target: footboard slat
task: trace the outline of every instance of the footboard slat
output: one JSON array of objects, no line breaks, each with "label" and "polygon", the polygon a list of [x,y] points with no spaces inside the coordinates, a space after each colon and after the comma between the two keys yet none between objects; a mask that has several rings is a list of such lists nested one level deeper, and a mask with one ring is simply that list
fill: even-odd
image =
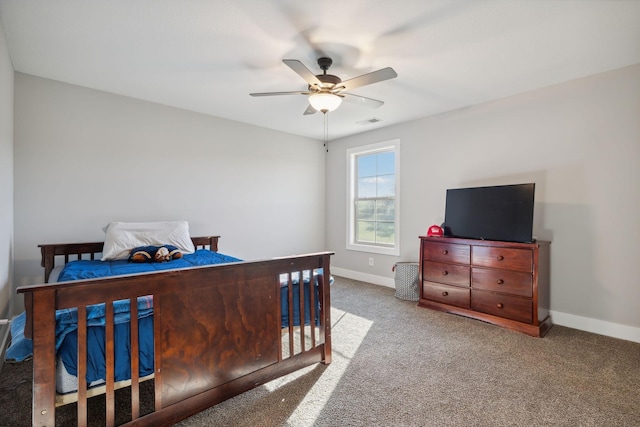
[{"label": "footboard slat", "polygon": [[86,306],[80,306],[77,313],[78,315],[77,343],[77,375],[78,381],[77,390],[78,396],[77,407],[78,425],[87,425],[87,388],[86,373],[87,351],[87,331]]},{"label": "footboard slat", "polygon": [[[299,278],[298,282],[299,290],[298,294],[299,312],[299,317],[298,321],[299,327],[299,332],[300,346],[301,352],[305,352],[305,286],[303,278],[304,272],[302,270],[298,272]],[[313,276],[313,272],[309,271],[310,275],[311,281]],[[310,319],[310,324],[313,324],[313,319]]]},{"label": "footboard slat", "polygon": [[139,417],[139,366],[138,315],[137,297],[130,300],[130,343],[131,353],[130,357],[131,371],[131,401],[132,419],[135,420]]},{"label": "footboard slat", "polygon": [[115,398],[114,393],[115,365],[114,344],[115,340],[114,333],[114,320],[113,301],[109,301],[105,303],[105,319],[106,323],[105,328],[105,336],[106,378],[106,423],[107,427],[111,427],[115,425]]},{"label": "footboard slat", "polygon": [[294,353],[294,319],[293,315],[294,309],[293,284],[292,278],[292,274],[290,271],[287,276],[288,278],[288,299],[287,297],[288,305],[288,310],[289,316],[288,315],[289,326],[288,331],[289,353],[290,358]]},{"label": "footboard slat", "polygon": [[[315,291],[315,286],[309,286],[310,313],[310,328],[311,348],[316,348],[316,314]],[[321,276],[320,278],[317,280],[321,280]]]},{"label": "footboard slat", "polygon": [[[162,369],[162,358],[155,357],[154,366],[155,379],[154,386],[154,402],[155,410],[157,411],[163,408],[162,403],[163,374]],[[160,354],[161,350],[160,335],[155,331],[159,331],[162,324],[162,302],[154,299],[154,351],[155,355]]]}]

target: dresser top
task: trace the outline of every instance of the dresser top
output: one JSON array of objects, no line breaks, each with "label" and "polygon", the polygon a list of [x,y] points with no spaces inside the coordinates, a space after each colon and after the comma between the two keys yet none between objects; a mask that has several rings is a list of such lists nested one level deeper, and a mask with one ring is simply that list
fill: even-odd
[{"label": "dresser top", "polygon": [[460,244],[479,246],[491,246],[495,247],[498,246],[516,248],[530,248],[533,246],[546,246],[550,245],[550,241],[538,240],[531,243],[512,242],[488,240],[471,239],[452,237],[419,236],[419,238],[425,241],[441,243]]}]

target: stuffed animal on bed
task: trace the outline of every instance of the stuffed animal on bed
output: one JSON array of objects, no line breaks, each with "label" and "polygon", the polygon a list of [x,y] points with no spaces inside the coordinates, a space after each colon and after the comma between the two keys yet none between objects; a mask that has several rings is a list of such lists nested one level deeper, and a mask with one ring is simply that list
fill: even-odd
[{"label": "stuffed animal on bed", "polygon": [[182,258],[183,254],[177,247],[170,245],[165,245],[161,246],[144,246],[135,248],[130,251],[129,262],[141,263],[152,262],[163,262],[170,261],[174,259]]}]

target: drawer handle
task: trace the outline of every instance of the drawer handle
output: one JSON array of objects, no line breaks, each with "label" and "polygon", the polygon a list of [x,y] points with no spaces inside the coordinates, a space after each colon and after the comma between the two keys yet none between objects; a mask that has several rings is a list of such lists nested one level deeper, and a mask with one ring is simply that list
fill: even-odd
[{"label": "drawer handle", "polygon": [[443,272],[442,270],[442,275],[444,276],[448,275],[448,271],[444,270]]},{"label": "drawer handle", "polygon": [[504,260],[504,257],[502,255],[498,255],[500,256],[497,256],[497,260],[500,261]]},{"label": "drawer handle", "polygon": [[441,295],[446,297],[448,294],[448,292],[447,291],[443,291],[442,293],[443,294]]},{"label": "drawer handle", "polygon": [[498,308],[502,309],[504,306],[502,303],[498,303],[497,305],[497,309]]},{"label": "drawer handle", "polygon": [[503,279],[499,279],[495,282],[500,285],[504,283],[504,280]]},{"label": "drawer handle", "polygon": [[448,253],[448,250],[442,250],[442,254],[445,255],[449,254]]}]

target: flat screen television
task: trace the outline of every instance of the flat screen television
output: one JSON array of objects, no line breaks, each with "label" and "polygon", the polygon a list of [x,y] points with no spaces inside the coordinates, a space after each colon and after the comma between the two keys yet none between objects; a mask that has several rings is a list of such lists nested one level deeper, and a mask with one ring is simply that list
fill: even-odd
[{"label": "flat screen television", "polygon": [[476,239],[529,243],[533,241],[533,222],[535,187],[534,183],[480,187],[451,189],[447,190],[446,201],[444,231],[445,236]]}]

